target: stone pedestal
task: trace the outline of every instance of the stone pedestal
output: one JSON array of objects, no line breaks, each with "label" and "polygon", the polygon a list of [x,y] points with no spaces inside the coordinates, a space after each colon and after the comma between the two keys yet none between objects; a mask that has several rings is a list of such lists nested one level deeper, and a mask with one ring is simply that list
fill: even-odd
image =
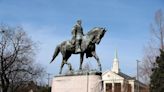
[{"label": "stone pedestal", "polygon": [[50,92],[101,92],[102,88],[102,83],[101,74],[95,74],[85,73],[87,74],[83,74],[67,75],[56,76],[53,78],[52,87],[52,91]]}]

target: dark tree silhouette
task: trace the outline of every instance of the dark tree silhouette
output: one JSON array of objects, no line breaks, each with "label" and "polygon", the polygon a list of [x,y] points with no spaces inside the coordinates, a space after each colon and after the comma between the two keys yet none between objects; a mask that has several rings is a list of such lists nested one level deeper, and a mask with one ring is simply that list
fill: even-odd
[{"label": "dark tree silhouette", "polygon": [[150,84],[150,92],[163,92],[164,90],[164,51],[162,50],[159,52],[161,53],[159,57],[156,58],[156,62],[154,64],[154,68],[152,68],[152,74],[150,78],[151,79]]},{"label": "dark tree silhouette", "polygon": [[0,83],[2,90],[2,92],[17,92],[17,88],[18,89],[28,84],[28,82],[32,81],[36,81],[38,77],[42,74],[44,69],[33,62],[35,60],[33,59],[35,54],[34,52],[35,48],[35,44],[27,35],[23,29],[24,28],[18,27],[13,28],[7,25],[0,25]]}]

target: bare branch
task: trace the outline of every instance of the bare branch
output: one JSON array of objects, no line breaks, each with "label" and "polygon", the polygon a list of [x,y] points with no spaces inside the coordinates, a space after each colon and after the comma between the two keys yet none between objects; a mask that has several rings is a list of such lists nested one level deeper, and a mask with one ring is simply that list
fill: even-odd
[{"label": "bare branch", "polygon": [[33,81],[37,80],[42,73],[44,73],[44,68],[40,66],[38,67],[33,61],[34,48],[34,44],[33,42],[27,35],[23,30],[21,27],[13,28],[12,28],[8,26],[0,26],[0,30],[3,30],[3,32],[0,32],[0,82],[2,86],[2,91],[4,92],[8,92],[9,88],[11,92],[17,92],[16,90],[21,87],[25,85],[27,81]]},{"label": "bare branch", "polygon": [[151,27],[150,31],[152,34],[152,38],[145,48],[144,49],[143,63],[142,64],[140,70],[140,74],[143,76],[141,77],[143,80],[147,80],[144,82],[149,83],[149,79],[152,72],[151,70],[153,67],[154,61],[155,63],[156,56],[160,55],[159,54],[159,49],[160,49],[164,50],[164,17],[161,9],[160,9],[156,12],[155,13],[155,21],[154,26],[152,23],[150,27]]}]

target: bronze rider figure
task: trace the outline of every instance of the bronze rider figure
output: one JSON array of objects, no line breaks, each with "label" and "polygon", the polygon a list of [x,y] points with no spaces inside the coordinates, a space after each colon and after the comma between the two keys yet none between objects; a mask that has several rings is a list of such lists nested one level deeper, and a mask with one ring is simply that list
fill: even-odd
[{"label": "bronze rider figure", "polygon": [[82,25],[81,27],[82,21],[81,20],[77,20],[77,22],[73,28],[72,31],[72,37],[73,35],[72,39],[72,43],[75,44],[75,53],[77,53],[81,52],[81,47],[82,37],[84,36],[83,31]]}]

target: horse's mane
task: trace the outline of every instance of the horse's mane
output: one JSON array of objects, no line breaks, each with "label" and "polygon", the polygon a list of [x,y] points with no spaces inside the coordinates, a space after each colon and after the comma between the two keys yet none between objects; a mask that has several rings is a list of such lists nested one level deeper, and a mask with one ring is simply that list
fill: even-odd
[{"label": "horse's mane", "polygon": [[95,36],[98,32],[99,33],[101,28],[99,27],[94,27],[94,28],[90,30],[87,34],[87,35],[91,35],[95,34]]}]

